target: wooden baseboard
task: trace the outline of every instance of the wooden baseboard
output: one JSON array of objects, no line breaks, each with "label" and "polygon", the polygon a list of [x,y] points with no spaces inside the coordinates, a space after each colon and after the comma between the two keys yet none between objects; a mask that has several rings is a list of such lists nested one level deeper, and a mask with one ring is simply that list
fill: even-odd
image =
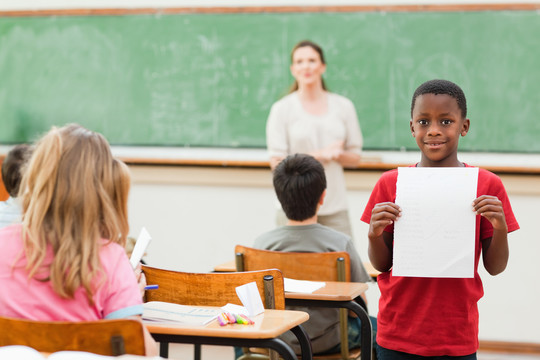
[{"label": "wooden baseboard", "polygon": [[514,342],[494,341],[484,340],[480,340],[479,345],[479,350],[482,351],[503,352],[512,353],[521,353],[536,354],[540,354],[540,343],[530,343]]}]

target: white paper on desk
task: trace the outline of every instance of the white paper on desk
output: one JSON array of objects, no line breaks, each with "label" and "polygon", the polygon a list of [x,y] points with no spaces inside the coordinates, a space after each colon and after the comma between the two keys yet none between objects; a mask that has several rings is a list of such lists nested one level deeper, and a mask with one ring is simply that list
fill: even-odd
[{"label": "white paper on desk", "polygon": [[236,292],[240,300],[246,309],[248,310],[249,316],[255,316],[265,311],[257,286],[256,282],[252,282],[236,287]]},{"label": "white paper on desk", "polygon": [[233,314],[240,314],[244,315],[249,316],[249,313],[247,309],[243,306],[242,306],[235,304],[229,303],[221,307],[222,310]]},{"label": "white paper on desk", "polygon": [[133,268],[135,269],[141,260],[149,244],[152,239],[147,230],[143,227],[140,232],[130,258],[130,262]]},{"label": "white paper on desk", "polygon": [[308,293],[312,293],[317,290],[325,286],[327,284],[324,282],[320,282],[301,280],[297,280],[288,278],[284,278],[284,290],[285,292]]},{"label": "white paper on desk", "polygon": [[394,225],[393,276],[452,278],[473,278],[474,272],[475,230],[476,215],[472,208],[472,202],[477,196],[478,168],[457,168],[453,167],[437,168],[424,168],[408,167],[398,169],[396,204],[402,208],[402,215]]}]

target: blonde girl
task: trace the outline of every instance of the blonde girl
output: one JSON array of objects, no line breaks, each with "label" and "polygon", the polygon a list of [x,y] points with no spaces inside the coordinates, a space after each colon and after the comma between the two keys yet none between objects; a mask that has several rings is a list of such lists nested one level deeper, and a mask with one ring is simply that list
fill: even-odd
[{"label": "blonde girl", "polygon": [[[130,184],[129,173],[124,164],[112,157],[109,145],[102,135],[73,124],[58,128],[54,127],[38,141],[23,176],[20,192],[23,208],[23,223],[0,229],[0,280],[4,288],[0,295],[0,312],[2,316],[48,321],[78,321],[132,317],[142,315],[142,302],[136,278],[123,249],[129,229],[127,218],[127,198]],[[147,353],[156,354],[155,344],[147,332]]]}]

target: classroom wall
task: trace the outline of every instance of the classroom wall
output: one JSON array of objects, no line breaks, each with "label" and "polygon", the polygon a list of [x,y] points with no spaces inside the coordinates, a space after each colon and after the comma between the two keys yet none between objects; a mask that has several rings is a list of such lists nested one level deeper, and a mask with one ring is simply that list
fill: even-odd
[{"label": "classroom wall", "polygon": [[[274,227],[275,201],[268,169],[132,166],[133,184],[129,202],[131,235],[135,237],[142,226],[146,226],[154,239],[148,250],[147,260],[149,264],[187,271],[210,271],[214,265],[233,259],[233,246],[239,244],[250,245],[257,235]],[[540,313],[537,308],[540,298],[537,276],[540,272],[540,265],[536,258],[540,251],[540,244],[535,226],[540,200],[538,176],[503,176],[515,212],[522,229],[510,235],[511,256],[507,271],[494,278],[481,271],[486,295],[480,302],[480,339],[491,340],[540,343]],[[358,5],[411,4],[467,4],[469,0],[380,0],[376,1],[344,0],[337,2],[330,0],[285,0],[279,1],[221,0],[84,0],[75,2],[68,0],[20,0],[0,2],[0,10],[29,10],[75,8],[110,8],[210,6]],[[349,202],[355,237],[355,244],[362,258],[367,260],[367,226],[358,220],[372,188],[380,173],[368,171],[347,172]],[[378,292],[376,285],[372,285],[368,293],[370,312],[376,315]],[[507,0],[475,0],[476,4],[512,3]],[[519,0],[520,3],[539,3],[533,0]]]},{"label": "classroom wall", "polygon": [[[131,166],[133,182],[129,203],[131,234],[136,237],[141,227],[145,226],[153,237],[146,259],[149,264],[184,271],[204,272],[213,270],[213,266],[234,259],[234,245],[240,244],[249,246],[258,235],[274,227],[275,203],[270,171],[265,169],[138,166]],[[536,309],[540,299],[540,289],[537,277],[540,272],[540,266],[536,255],[540,253],[540,244],[535,226],[540,202],[540,175],[502,175],[521,229],[509,235],[511,255],[507,270],[496,277],[489,276],[482,268],[480,272],[485,286],[485,296],[480,302],[480,340],[540,343],[540,312]],[[361,258],[367,260],[367,225],[359,221],[362,212],[373,186],[380,175],[379,171],[348,171],[347,177],[350,212],[355,237],[354,241]],[[371,313],[376,316],[377,310],[378,291],[376,284],[372,284],[367,294]]]}]

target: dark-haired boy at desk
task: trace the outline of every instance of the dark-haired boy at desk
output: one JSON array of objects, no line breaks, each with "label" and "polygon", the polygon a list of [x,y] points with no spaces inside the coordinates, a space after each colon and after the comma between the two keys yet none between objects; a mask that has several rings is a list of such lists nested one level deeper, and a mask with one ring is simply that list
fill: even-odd
[{"label": "dark-haired boy at desk", "polygon": [[[500,178],[488,171],[479,168],[477,187],[477,197],[473,202],[472,208],[476,213],[476,231],[473,278],[433,278],[392,276],[393,256],[394,222],[399,221],[402,210],[395,202],[398,170],[392,170],[383,174],[375,186],[361,219],[369,225],[369,256],[374,267],[383,273],[377,278],[381,293],[378,318],[377,353],[378,360],[399,359],[475,359],[478,346],[478,316],[477,302],[484,293],[478,271],[479,258],[482,251],[484,267],[493,276],[505,270],[509,255],[507,233],[520,228],[511,209],[508,197]],[[419,86],[412,97],[410,129],[422,153],[417,167],[470,167],[458,160],[457,154],[459,138],[467,134],[470,124],[467,114],[466,99],[462,89],[454,83],[444,80],[431,80]]]},{"label": "dark-haired boy at desk", "polygon": [[24,165],[31,153],[31,146],[27,144],[20,144],[11,149],[8,153],[2,164],[2,171],[1,169],[2,178],[5,188],[9,195],[9,197],[6,201],[0,202],[0,228],[21,222],[22,214],[22,207],[18,196],[22,175],[21,171]]},{"label": "dark-haired boy at desk", "polygon": [[[324,201],[326,190],[326,179],[324,169],[320,162],[310,155],[302,154],[294,154],[287,157],[278,164],[273,173],[273,183],[276,194],[288,219],[287,224],[270,231],[261,235],[255,240],[254,247],[267,250],[294,252],[322,252],[345,251],[350,254],[351,274],[351,282],[367,282],[371,281],[349,236],[317,223],[317,211]],[[309,309],[302,308],[311,315],[304,327],[311,341],[314,353],[331,353],[340,351],[339,321],[339,309]],[[349,317],[348,325],[349,329],[349,348],[359,347],[361,343],[360,334],[360,320],[355,317]],[[299,348],[294,337],[283,337],[293,348],[298,354]]]}]

